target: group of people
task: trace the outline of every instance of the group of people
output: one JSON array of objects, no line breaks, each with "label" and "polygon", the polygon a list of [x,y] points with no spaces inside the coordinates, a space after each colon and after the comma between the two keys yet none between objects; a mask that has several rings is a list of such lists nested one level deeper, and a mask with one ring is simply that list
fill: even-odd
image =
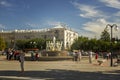
[{"label": "group of people", "polygon": [[[82,57],[82,51],[78,50],[79,51],[74,51],[73,54],[73,61],[81,61]],[[92,63],[93,56],[93,52],[92,51],[88,51],[89,64],[90,63]],[[97,59],[98,58],[98,54],[96,54],[95,58]]]},{"label": "group of people", "polygon": [[6,59],[9,60],[18,60],[20,63],[21,71],[23,74],[24,70],[24,63],[25,51],[23,50],[16,50],[9,48],[6,50]]},{"label": "group of people", "polygon": [[15,50],[10,48],[6,50],[6,59],[9,60],[13,60],[11,59],[18,60],[19,56],[19,50]]},{"label": "group of people", "polygon": [[32,50],[31,55],[31,61],[39,61],[39,56],[38,52],[33,52]]},{"label": "group of people", "polygon": [[73,52],[73,61],[80,61],[82,57],[81,51],[80,50],[78,51]]},{"label": "group of people", "polygon": [[[18,60],[20,63],[21,71],[23,74],[24,70],[24,65],[25,51],[23,50],[16,50],[9,48],[5,51],[6,53],[6,59],[9,60]],[[34,61],[39,61],[39,55],[37,51],[35,52],[31,52],[31,60]]]}]

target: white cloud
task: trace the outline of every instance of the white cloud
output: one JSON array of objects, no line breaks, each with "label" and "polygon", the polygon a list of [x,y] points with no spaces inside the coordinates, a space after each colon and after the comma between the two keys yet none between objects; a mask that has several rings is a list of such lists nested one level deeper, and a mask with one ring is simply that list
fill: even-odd
[{"label": "white cloud", "polygon": [[2,24],[0,24],[0,29],[5,29],[5,26]]},{"label": "white cloud", "polygon": [[[106,20],[102,18],[103,19],[98,19],[95,21],[88,22],[84,24],[82,25],[84,25],[83,30],[87,31],[86,32],[86,34],[89,38],[90,37],[98,36],[96,37],[99,38],[101,34],[101,32],[105,29],[107,24],[111,24],[109,25],[116,24],[117,25],[119,29],[120,29],[119,24],[120,26],[119,22],[114,21],[116,22],[109,22]],[[116,36],[120,37],[118,34],[120,34],[120,30],[117,31],[116,32],[113,28],[113,37]],[[109,27],[109,31],[110,33],[110,29]],[[88,36],[88,35],[89,35],[90,36]]]},{"label": "white cloud", "polygon": [[110,23],[105,20],[106,19],[100,18],[102,19],[98,19],[95,21],[88,22],[82,25],[84,26],[83,29],[89,33],[93,35],[95,35],[100,36],[101,32],[105,29],[106,25],[106,24]]},{"label": "white cloud", "polygon": [[90,18],[97,17],[95,18],[100,17],[105,17],[101,14],[103,14],[102,11],[98,10],[97,7],[88,5],[81,4],[76,2],[73,2],[71,3],[81,11],[80,15],[81,17]]},{"label": "white cloud", "polygon": [[102,2],[106,4],[106,6],[115,8],[120,9],[120,0],[100,0],[98,1]]},{"label": "white cloud", "polygon": [[118,11],[118,12],[113,15],[116,16],[120,17],[120,11]]},{"label": "white cloud", "polygon": [[26,25],[33,27],[38,26],[35,24],[27,23]]},{"label": "white cloud", "polygon": [[61,24],[61,22],[53,21],[47,21],[47,24],[51,26],[56,26]]},{"label": "white cloud", "polygon": [[108,22],[104,19],[98,19],[95,21],[88,22],[84,24],[82,25],[84,25],[83,29],[87,31],[93,32],[94,33],[98,33],[103,30],[104,30],[105,26]]},{"label": "white cloud", "polygon": [[[76,2],[72,2],[72,3],[76,8],[80,10],[80,15],[81,17],[91,19],[91,21],[89,21],[83,24],[83,26],[81,30],[79,31],[78,31],[80,35],[86,36],[89,37],[95,37],[95,36],[99,38],[101,34],[101,33],[105,28],[107,24],[112,24],[110,25],[114,24],[117,24],[119,27],[120,20],[119,22],[119,17],[114,17],[116,16],[120,16],[120,12],[116,13],[110,13],[110,15],[108,15],[108,13],[102,11],[102,8],[100,11],[99,7],[101,6],[97,7],[92,5],[93,6],[89,5],[81,4]],[[118,0],[98,0],[102,2],[103,2],[108,6],[111,8],[111,7],[115,8],[120,9],[120,1]],[[120,33],[120,31],[118,32],[116,33]],[[113,33],[115,33],[114,30]]]},{"label": "white cloud", "polygon": [[28,28],[32,28],[36,29],[40,28],[40,25],[39,24],[31,23],[27,23],[24,25],[22,25]]},{"label": "white cloud", "polygon": [[10,2],[4,1],[0,1],[0,5],[6,7],[11,7],[13,5],[9,3]]},{"label": "white cloud", "polygon": [[55,21],[48,21],[47,24],[53,27],[70,27],[65,23],[64,23],[57,21],[59,22]]}]

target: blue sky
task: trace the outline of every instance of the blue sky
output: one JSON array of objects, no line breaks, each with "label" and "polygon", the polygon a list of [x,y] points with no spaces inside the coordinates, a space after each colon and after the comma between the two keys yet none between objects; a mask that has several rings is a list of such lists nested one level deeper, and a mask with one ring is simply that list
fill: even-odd
[{"label": "blue sky", "polygon": [[[65,24],[66,25],[75,31],[79,33],[79,35],[90,37],[100,37],[101,32],[103,31],[107,24],[117,24],[118,28],[120,25],[120,0],[0,0],[0,29],[2,30],[6,30],[25,29],[41,29],[54,27],[59,26],[61,26],[61,24]],[[112,31],[114,32],[114,36],[119,36],[120,31]]]}]

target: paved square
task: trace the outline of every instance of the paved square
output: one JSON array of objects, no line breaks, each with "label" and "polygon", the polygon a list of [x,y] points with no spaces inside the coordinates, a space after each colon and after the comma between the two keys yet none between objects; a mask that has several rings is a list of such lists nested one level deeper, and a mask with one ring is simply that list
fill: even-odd
[{"label": "paved square", "polygon": [[90,65],[88,60],[81,60],[81,62],[76,63],[78,62],[68,61],[25,61],[25,70],[24,74],[20,74],[20,65],[18,61],[13,61],[15,60],[9,61],[0,59],[0,79],[3,80],[34,80],[120,80],[120,66],[116,67],[110,67],[109,63],[111,62],[109,61],[107,61],[101,66],[98,65],[95,60],[94,60],[92,64],[91,63]]}]

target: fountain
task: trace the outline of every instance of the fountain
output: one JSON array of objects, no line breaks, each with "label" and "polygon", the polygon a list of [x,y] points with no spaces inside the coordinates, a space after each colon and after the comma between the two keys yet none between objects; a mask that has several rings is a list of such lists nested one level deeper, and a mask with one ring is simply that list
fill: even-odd
[{"label": "fountain", "polygon": [[[41,54],[43,57],[40,58],[40,60],[43,60],[43,61],[46,60],[46,61],[54,61],[54,60],[66,60],[67,59],[68,60],[68,59],[71,60],[72,58],[70,56],[68,56],[68,51],[61,50],[63,49],[63,41],[57,41],[55,37],[54,36],[52,41],[48,41],[46,42],[46,51],[44,51]],[[45,56],[45,57],[44,56]]]},{"label": "fountain", "polygon": [[62,41],[56,41],[56,39],[57,38],[53,37],[53,41],[50,41],[46,42],[46,51],[61,51],[63,46],[62,47],[63,43]]},{"label": "fountain", "polygon": [[64,52],[66,51],[61,50],[63,49],[63,41],[57,41],[55,37],[54,36],[52,41],[47,41],[46,44],[46,51],[42,52],[42,56],[66,56],[68,55]]}]

